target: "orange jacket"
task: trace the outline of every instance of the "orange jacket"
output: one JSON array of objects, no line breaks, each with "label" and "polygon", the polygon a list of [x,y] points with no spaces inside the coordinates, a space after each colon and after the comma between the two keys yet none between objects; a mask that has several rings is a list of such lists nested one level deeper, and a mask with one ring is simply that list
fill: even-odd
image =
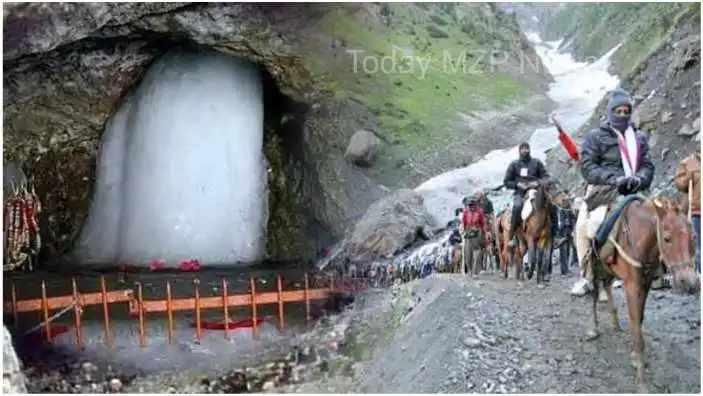
[{"label": "orange jacket", "polygon": [[685,211],[688,207],[688,196],[689,182],[692,182],[692,198],[691,209],[693,215],[700,215],[700,206],[701,194],[700,185],[701,163],[700,152],[686,158],[680,162],[677,168],[675,176],[675,184],[677,189],[683,193],[683,197],[682,201]]}]

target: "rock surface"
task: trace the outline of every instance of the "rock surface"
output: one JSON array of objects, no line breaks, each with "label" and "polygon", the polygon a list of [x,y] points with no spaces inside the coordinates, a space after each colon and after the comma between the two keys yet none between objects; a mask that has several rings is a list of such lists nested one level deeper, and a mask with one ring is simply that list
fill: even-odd
[{"label": "rock surface", "polygon": [[381,258],[389,258],[418,239],[430,235],[437,226],[425,209],[422,196],[410,189],[399,189],[371,205],[364,215],[358,220],[344,243],[344,251],[342,255],[353,261],[366,261]]},{"label": "rock surface", "polygon": [[373,132],[362,130],[363,131],[358,131],[351,137],[345,153],[345,158],[354,164],[361,167],[371,167],[376,158],[377,153],[380,140]]},{"label": "rock surface", "polygon": [[[462,164],[478,136],[466,137],[461,125],[452,125],[457,109],[479,112],[508,104],[520,98],[536,95],[543,98],[550,77],[541,66],[521,74],[517,55],[495,68],[483,59],[470,59],[495,44],[508,53],[537,57],[511,17],[488,4],[320,4],[300,6],[295,4],[175,3],[126,4],[54,3],[50,4],[11,4],[4,7],[4,161],[22,163],[29,177],[34,177],[47,220],[46,257],[61,256],[70,246],[87,212],[94,175],[95,158],[104,123],[130,88],[139,80],[152,60],[176,44],[188,41],[257,62],[267,71],[266,155],[271,167],[268,248],[271,260],[307,257],[342,234],[348,220],[359,217],[371,203],[385,194],[381,184],[394,188],[407,187],[446,168]],[[420,79],[408,73],[359,73],[349,50],[382,56],[398,56],[398,48],[408,48],[419,55],[448,53],[457,58],[465,53],[474,67],[496,71],[489,75],[466,73],[435,73]],[[375,130],[383,137],[374,168],[363,170],[344,161],[344,151],[351,136],[358,130]],[[520,138],[504,133],[501,145],[509,146]],[[438,150],[448,147],[454,152],[437,157]]]},{"label": "rock surface", "polygon": [[2,386],[4,394],[23,393],[27,393],[26,384],[26,378],[22,370],[22,365],[14,349],[11,335],[7,328],[3,326],[4,330],[3,341],[3,377]]}]

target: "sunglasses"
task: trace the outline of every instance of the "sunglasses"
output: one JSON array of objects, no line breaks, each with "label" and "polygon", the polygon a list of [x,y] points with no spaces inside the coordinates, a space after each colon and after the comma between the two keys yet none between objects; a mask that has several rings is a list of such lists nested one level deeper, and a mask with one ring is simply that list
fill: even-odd
[{"label": "sunglasses", "polygon": [[630,107],[628,106],[618,106],[614,111],[615,114],[619,116],[626,116],[630,115]]}]

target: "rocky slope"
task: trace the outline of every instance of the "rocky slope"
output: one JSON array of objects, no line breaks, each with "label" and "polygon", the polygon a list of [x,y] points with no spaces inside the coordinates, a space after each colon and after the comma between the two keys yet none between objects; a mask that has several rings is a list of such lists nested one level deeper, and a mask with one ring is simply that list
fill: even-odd
[{"label": "rocky slope", "polygon": [[[265,151],[270,165],[270,210],[268,250],[273,260],[310,257],[319,247],[342,235],[348,220],[360,216],[370,203],[383,196],[389,188],[408,187],[443,170],[467,163],[487,151],[486,144],[472,144],[488,135],[492,146],[508,146],[525,136],[551,105],[543,94],[550,79],[544,68],[520,70],[521,56],[537,57],[519,30],[515,18],[492,4],[282,4],[161,3],[139,4],[56,4],[9,4],[4,6],[4,162],[21,164],[34,183],[44,206],[45,257],[57,257],[68,250],[85,216],[94,180],[95,157],[104,125],[129,89],[138,82],[151,61],[175,44],[194,43],[257,62],[267,71]],[[482,112],[518,102],[530,103],[533,115],[519,119],[522,128],[504,125],[515,134],[494,134],[496,126],[481,128]],[[350,137],[360,130],[372,131],[379,139],[372,167],[362,168],[344,159]],[[380,73],[362,59],[370,55],[391,59],[392,71]],[[489,48],[503,51],[497,60],[488,53]],[[432,69],[420,68],[431,60]]]},{"label": "rocky slope", "polygon": [[625,75],[636,69],[639,65],[667,42],[669,36],[692,15],[700,14],[700,3],[613,3],[611,4],[572,4],[564,7],[546,19],[542,31],[546,40],[555,40],[563,38],[562,48],[571,52],[579,59],[595,59],[622,41],[623,47],[613,57],[613,68],[618,74]]},{"label": "rocky slope", "polygon": [[[700,6],[691,3],[663,4],[650,3],[648,18],[654,18],[657,12],[668,8],[670,17],[673,10],[678,10],[666,32],[659,31],[650,52],[643,57],[631,57],[633,53],[644,54],[637,49],[646,26],[638,24],[624,36],[613,36],[625,43],[614,55],[615,63],[614,70],[622,79],[621,86],[630,91],[635,97],[636,104],[634,117],[642,129],[648,133],[652,149],[651,154],[656,166],[654,191],[674,195],[673,177],[678,161],[700,149],[700,114],[701,110],[700,85],[700,48]],[[566,154],[558,147],[549,156],[549,165],[567,187],[574,188],[580,185],[581,179],[576,168],[566,163]],[[628,21],[639,20],[645,16],[627,11],[616,14],[609,14],[607,27],[603,26],[600,32],[606,34],[612,26],[626,26]],[[600,123],[604,114],[603,108],[607,99],[607,94],[588,122],[579,131],[570,131],[580,138],[587,131]],[[566,11],[577,17],[581,11],[585,19],[593,9],[588,6],[567,6]],[[571,40],[575,51],[583,43],[592,43],[576,29]],[[604,43],[601,47],[590,49],[582,46],[582,54],[602,54],[610,48]],[[686,7],[687,13],[681,14],[683,9],[678,7]],[[585,25],[581,29],[591,32]],[[604,7],[617,7],[613,4]],[[656,25],[650,34],[657,30]],[[597,29],[593,34],[600,34]]]}]

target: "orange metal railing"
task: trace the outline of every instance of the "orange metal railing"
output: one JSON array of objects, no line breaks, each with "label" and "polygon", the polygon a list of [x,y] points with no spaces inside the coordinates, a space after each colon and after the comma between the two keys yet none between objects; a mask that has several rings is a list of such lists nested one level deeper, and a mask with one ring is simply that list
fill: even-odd
[{"label": "orange metal railing", "polygon": [[227,279],[222,279],[221,296],[202,297],[198,278],[193,281],[194,297],[174,299],[170,280],[166,282],[166,298],[161,300],[145,300],[141,283],[136,283],[135,287],[108,291],[104,275],[100,280],[100,292],[82,293],[78,290],[76,278],[72,280],[72,294],[54,297],[48,297],[46,282],[41,281],[41,298],[18,300],[16,286],[11,284],[11,301],[4,304],[5,312],[11,312],[16,325],[18,322],[20,313],[42,312],[44,339],[52,342],[51,322],[50,311],[72,308],[75,326],[75,339],[79,348],[83,348],[82,320],[84,307],[95,305],[102,306],[105,342],[108,347],[113,347],[110,312],[110,306],[116,304],[128,304],[129,313],[137,317],[139,341],[141,348],[145,347],[147,335],[145,323],[147,314],[165,313],[168,343],[174,342],[174,311],[195,311],[195,339],[201,341],[203,334],[202,311],[208,309],[221,309],[224,319],[224,337],[229,339],[229,327],[227,323],[230,308],[248,306],[251,318],[253,338],[259,338],[258,318],[260,306],[277,304],[277,322],[280,333],[284,333],[284,308],[286,303],[297,302],[305,302],[306,321],[310,320],[311,301],[327,299],[334,292],[351,292],[363,289],[367,282],[363,279],[345,278],[336,280],[331,276],[321,287],[311,288],[307,273],[303,279],[303,289],[284,290],[281,275],[276,276],[276,291],[268,292],[258,292],[254,278],[249,278],[249,292],[229,295]]}]

